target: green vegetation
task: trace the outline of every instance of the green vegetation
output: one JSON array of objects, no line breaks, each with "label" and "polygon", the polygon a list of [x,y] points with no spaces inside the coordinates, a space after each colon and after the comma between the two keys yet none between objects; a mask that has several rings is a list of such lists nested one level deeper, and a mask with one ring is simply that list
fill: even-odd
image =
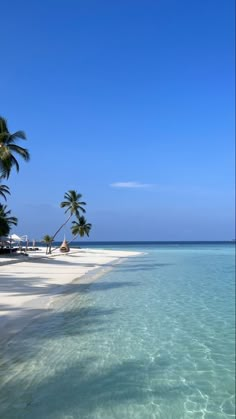
[{"label": "green vegetation", "polygon": [[80,216],[82,217],[78,217],[78,221],[72,221],[72,225],[71,229],[72,233],[74,236],[73,240],[75,240],[78,236],[83,237],[86,235],[89,237],[90,229],[91,231],[92,224],[88,223],[84,216]]},{"label": "green vegetation", "polygon": [[[22,131],[18,131],[12,134],[9,132],[6,119],[0,116],[0,197],[7,201],[7,194],[11,194],[8,186],[2,183],[2,179],[8,179],[12,170],[14,166],[19,173],[19,164],[15,156],[20,156],[26,161],[30,160],[30,156],[28,150],[16,144],[19,139],[26,140],[26,134]],[[18,221],[16,217],[10,216],[11,210],[7,209],[7,206],[0,203],[0,236],[6,237],[5,236],[9,235],[12,225],[17,225]]]},{"label": "green vegetation", "polygon": [[[1,182],[4,179],[8,179],[14,167],[18,173],[19,171],[19,164],[17,158],[19,156],[25,161],[29,161],[30,157],[29,151],[17,144],[18,140],[26,140],[26,134],[22,131],[18,131],[12,134],[9,131],[6,119],[0,116],[0,198],[7,202],[7,197],[10,193],[9,187]],[[47,244],[46,253],[52,253],[52,243],[57,235],[73,216],[77,219],[72,222],[71,230],[74,237],[72,240],[79,236],[82,237],[86,235],[88,236],[92,226],[85,218],[81,213],[85,213],[86,202],[82,201],[82,194],[78,193],[74,190],[70,190],[64,194],[64,201],[61,202],[60,207],[65,209],[65,214],[69,214],[64,223],[60,226],[53,236],[48,235],[48,234],[43,237],[43,242]],[[18,221],[16,217],[11,216],[11,210],[8,209],[7,206],[0,202],[0,236],[5,237],[9,235],[12,225],[16,226]]]},{"label": "green vegetation", "polygon": [[70,219],[74,216],[76,217],[76,221],[72,221],[72,228],[71,226],[72,233],[75,237],[71,241],[75,239],[75,238],[79,236],[83,237],[86,234],[88,237],[92,225],[86,221],[85,217],[80,215],[81,212],[85,213],[86,211],[84,207],[86,204],[86,202],[82,201],[82,194],[78,193],[74,190],[70,190],[64,194],[64,201],[61,202],[60,207],[65,209],[66,207],[65,214],[69,212],[69,215],[63,224],[62,224],[51,238],[51,244],[49,245],[48,254],[57,249],[57,248],[51,250],[51,246],[52,242],[64,226],[68,223]]},{"label": "green vegetation", "polygon": [[18,222],[17,218],[13,216],[10,216],[11,212],[11,210],[8,210],[6,205],[4,205],[0,204],[0,236],[7,236],[9,233],[12,225],[14,225],[16,226]]},{"label": "green vegetation", "polygon": [[14,166],[19,173],[19,164],[15,156],[15,154],[20,156],[26,161],[30,160],[30,156],[28,150],[16,144],[19,139],[26,140],[26,134],[22,131],[18,131],[12,134],[8,131],[7,122],[3,117],[0,117],[0,173],[2,178],[9,178],[10,172]]},{"label": "green vegetation", "polygon": [[53,237],[47,234],[47,235],[44,236],[42,241],[47,245],[46,250],[46,254],[52,253],[51,252],[51,246],[53,241]]},{"label": "green vegetation", "polygon": [[81,201],[82,196],[83,195],[74,190],[70,190],[64,194],[64,201],[61,202],[60,207],[62,208],[66,208],[65,213],[69,213],[69,215],[65,222],[62,224],[52,237],[53,241],[57,235],[61,230],[69,221],[72,217],[74,214],[78,219],[80,216],[80,211],[84,213],[86,212],[84,208],[86,204],[85,202]]},{"label": "green vegetation", "polygon": [[8,186],[6,185],[0,184],[0,196],[4,198],[5,202],[7,200],[6,195],[6,194],[10,194],[10,191]]}]

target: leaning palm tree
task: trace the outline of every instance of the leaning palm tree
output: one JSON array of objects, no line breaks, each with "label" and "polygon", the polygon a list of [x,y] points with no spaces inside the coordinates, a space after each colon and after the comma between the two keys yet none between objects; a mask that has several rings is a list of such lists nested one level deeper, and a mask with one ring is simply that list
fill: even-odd
[{"label": "leaning palm tree", "polygon": [[8,186],[6,185],[0,184],[0,196],[4,198],[5,202],[7,198],[6,199],[6,194],[10,194],[10,190]]},{"label": "leaning palm tree", "polygon": [[50,235],[48,235],[48,234],[44,236],[42,240],[47,246],[46,249],[46,254],[51,253],[51,246],[53,239]]},{"label": "leaning palm tree", "polygon": [[8,210],[6,205],[4,205],[0,204],[0,236],[4,236],[8,235],[11,229],[12,225],[14,225],[16,226],[18,222],[18,220],[16,217],[9,215],[11,214],[11,210]]},{"label": "leaning palm tree", "polygon": [[3,178],[8,178],[12,168],[15,167],[18,173],[19,169],[19,164],[14,154],[21,156],[27,162],[30,158],[28,150],[16,144],[19,139],[25,140],[27,135],[22,131],[18,131],[12,134],[8,131],[7,122],[3,117],[0,117],[0,172]]},{"label": "leaning palm tree", "polygon": [[61,202],[60,207],[62,208],[66,208],[65,213],[69,213],[69,215],[65,222],[63,223],[53,236],[52,239],[54,240],[56,236],[60,231],[68,222],[74,214],[77,217],[79,217],[81,212],[85,213],[87,211],[83,208],[86,204],[86,203],[82,201],[80,201],[83,195],[74,190],[69,190],[69,191],[65,193],[64,198],[65,200]]},{"label": "leaning palm tree", "polygon": [[92,225],[91,223],[87,223],[87,221],[84,216],[80,216],[79,218],[78,216],[78,221],[72,221],[73,226],[72,224],[71,230],[74,237],[71,241],[75,240],[78,236],[83,237],[86,235],[89,237],[89,234],[92,227]]}]

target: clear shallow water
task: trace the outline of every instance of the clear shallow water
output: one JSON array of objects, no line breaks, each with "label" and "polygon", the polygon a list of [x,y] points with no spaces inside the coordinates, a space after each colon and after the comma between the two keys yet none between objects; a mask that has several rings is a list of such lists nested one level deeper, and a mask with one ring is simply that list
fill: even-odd
[{"label": "clear shallow water", "polygon": [[132,247],[136,250],[145,251],[145,255],[127,260],[89,286],[73,283],[66,294],[54,303],[51,311],[45,316],[33,321],[23,332],[8,343],[1,355],[0,417],[5,418],[108,419],[138,419],[167,418],[219,419],[234,417],[234,373],[235,369],[234,324],[235,285],[234,280],[234,245],[201,245],[151,245]]}]

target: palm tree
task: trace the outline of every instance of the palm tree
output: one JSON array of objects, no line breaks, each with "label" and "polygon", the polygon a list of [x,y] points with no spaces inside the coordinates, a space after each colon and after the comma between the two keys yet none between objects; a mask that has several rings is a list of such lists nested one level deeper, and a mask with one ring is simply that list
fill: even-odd
[{"label": "palm tree", "polygon": [[9,235],[10,229],[10,228],[5,218],[0,215],[0,238],[3,237],[5,237]]},{"label": "palm tree", "polygon": [[16,226],[18,222],[18,220],[16,217],[12,216],[10,216],[11,212],[11,210],[7,210],[7,206],[5,205],[0,204],[0,236],[7,236],[9,233],[11,229],[11,226],[14,225]]},{"label": "palm tree", "polygon": [[8,131],[7,122],[3,117],[0,117],[0,173],[2,173],[2,177],[7,178],[9,177],[11,170],[15,165],[17,172],[19,171],[19,164],[14,154],[21,156],[25,161],[29,161],[30,157],[28,150],[22,147],[17,145],[16,142],[20,139],[26,140],[26,134],[22,131],[18,131],[12,134]]},{"label": "palm tree", "polygon": [[73,240],[75,240],[78,236],[83,237],[85,236],[85,233],[89,238],[89,234],[92,227],[92,225],[91,223],[87,223],[87,221],[84,216],[80,216],[79,218],[78,216],[78,221],[72,221],[72,225],[73,224],[71,228],[72,233],[74,236]]},{"label": "palm tree", "polygon": [[42,241],[45,243],[46,243],[47,247],[46,248],[46,254],[51,253],[51,245],[53,241],[53,240],[52,236],[51,236],[47,234],[47,235],[44,236]]},{"label": "palm tree", "polygon": [[8,186],[6,185],[0,184],[0,196],[2,196],[6,202],[6,194],[10,194],[10,191]]},{"label": "palm tree", "polygon": [[66,225],[74,214],[77,218],[80,217],[80,211],[84,213],[87,211],[82,207],[86,205],[86,203],[82,201],[79,200],[82,198],[82,194],[78,193],[74,190],[69,190],[69,191],[65,193],[64,197],[65,201],[62,201],[60,205],[61,208],[66,208],[65,213],[69,212],[69,215],[65,222],[63,223],[53,236],[53,240],[54,240],[56,236],[62,228]]},{"label": "palm tree", "polygon": [[65,201],[61,202],[60,207],[63,208],[67,207],[66,211],[65,212],[66,214],[69,210],[70,212],[71,216],[75,214],[78,218],[80,215],[79,211],[80,211],[84,213],[87,211],[82,207],[87,204],[86,203],[79,200],[82,198],[82,194],[78,193],[74,190],[69,190],[64,196]]}]

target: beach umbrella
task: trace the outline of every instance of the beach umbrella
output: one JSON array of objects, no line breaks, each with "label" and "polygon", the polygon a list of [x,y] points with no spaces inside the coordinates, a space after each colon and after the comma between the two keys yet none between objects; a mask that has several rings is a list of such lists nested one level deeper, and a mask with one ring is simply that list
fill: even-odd
[{"label": "beach umbrella", "polygon": [[11,234],[13,235],[9,235],[8,238],[9,239],[12,241],[19,242],[23,241],[22,238],[15,234]]}]

